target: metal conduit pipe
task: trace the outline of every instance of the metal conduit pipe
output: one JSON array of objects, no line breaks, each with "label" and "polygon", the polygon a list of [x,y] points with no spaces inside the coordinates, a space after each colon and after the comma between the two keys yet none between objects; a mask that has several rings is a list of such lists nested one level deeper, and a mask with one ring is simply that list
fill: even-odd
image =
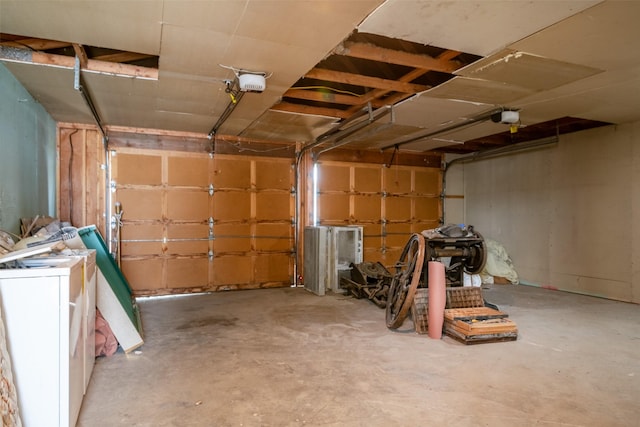
[{"label": "metal conduit pipe", "polygon": [[110,223],[111,213],[111,204],[112,200],[111,193],[111,162],[108,147],[108,137],[98,112],[89,93],[84,87],[81,75],[80,59],[76,55],[74,69],[74,89],[80,92],[83,99],[87,105],[97,125],[102,136],[102,142],[105,158],[105,238],[108,243],[109,252],[113,253],[111,240],[112,236]]},{"label": "metal conduit pipe", "polygon": [[[294,282],[292,286],[297,286],[298,282],[298,249],[300,238],[299,239],[298,227],[300,222],[299,201],[300,197],[299,192],[299,169],[301,160],[305,152],[310,150],[324,143],[337,139],[341,140],[364,128],[374,121],[390,112],[389,107],[383,107],[373,112],[370,104],[369,104],[358,113],[332,129],[319,136],[311,143],[302,147],[300,151],[296,154],[294,169],[295,190],[294,195],[294,224],[295,228],[294,235]],[[368,113],[369,118],[355,125],[345,128],[345,124],[353,122]]]},{"label": "metal conduit pipe", "polygon": [[222,114],[209,132],[208,137],[210,140],[213,137],[228,118],[234,110],[243,97],[246,92],[238,91],[234,91],[228,88],[228,92],[231,96],[231,100]]},{"label": "metal conduit pipe", "polygon": [[474,153],[454,159],[449,162],[445,162],[442,178],[442,192],[441,196],[443,213],[442,222],[446,223],[446,206],[445,202],[446,194],[446,175],[451,166],[458,163],[472,162],[478,160],[492,158],[514,153],[540,148],[557,143],[559,140],[559,134],[554,135],[554,136],[533,140],[495,149]]},{"label": "metal conduit pipe", "polygon": [[426,138],[435,136],[483,121],[489,120],[493,115],[504,111],[504,108],[497,108],[466,120],[463,122],[455,123],[451,125],[435,130],[422,132],[418,134],[392,144],[383,147],[379,150],[383,151],[390,148],[394,148]]}]

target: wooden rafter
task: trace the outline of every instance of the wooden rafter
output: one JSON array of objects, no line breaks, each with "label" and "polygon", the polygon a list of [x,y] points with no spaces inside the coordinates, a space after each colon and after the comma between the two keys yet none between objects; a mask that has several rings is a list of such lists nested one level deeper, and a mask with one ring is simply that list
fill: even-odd
[{"label": "wooden rafter", "polygon": [[[65,42],[41,39],[33,38],[14,38],[12,35],[10,40],[3,41],[0,42],[0,45],[9,47],[22,48],[26,47],[32,50],[38,51],[39,50],[44,50],[57,49],[71,46],[71,43]],[[1,34],[0,33],[0,38],[4,40],[6,36]]]},{"label": "wooden rafter", "polygon": [[79,44],[74,43],[73,46],[74,51],[80,62],[80,67],[83,69],[87,68],[88,62],[88,57],[86,52],[83,46]]},{"label": "wooden rafter", "polygon": [[369,76],[349,73],[318,68],[314,68],[305,75],[305,77],[315,79],[346,84],[357,86],[361,86],[386,90],[391,91],[409,93],[415,93],[423,91],[430,87],[421,85]]},{"label": "wooden rafter", "polygon": [[428,55],[412,53],[384,48],[367,43],[351,42],[346,42],[335,52],[341,55],[389,63],[428,70],[450,73],[461,67],[460,63],[451,59],[460,54],[460,52],[452,51],[445,51],[450,54],[444,56],[441,55],[435,58]]},{"label": "wooden rafter", "polygon": [[326,103],[333,103],[347,105],[362,105],[362,97],[358,96],[338,93],[327,91],[320,91],[300,89],[293,88],[288,90],[282,97],[301,99]]},{"label": "wooden rafter", "polygon": [[93,56],[92,59],[97,60],[108,62],[113,62],[124,63],[152,58],[155,56],[153,55],[144,54],[132,52],[118,52],[116,53]]},{"label": "wooden rafter", "polygon": [[[22,49],[17,49],[23,53],[17,56],[15,48],[0,46],[0,59],[14,62],[38,65],[45,65],[62,67],[72,69],[75,65],[75,58],[70,56],[57,55],[40,52],[33,52]],[[83,71],[92,72],[103,74],[117,75],[155,80],[158,80],[158,70],[154,68],[143,67],[139,66],[88,59]]]}]

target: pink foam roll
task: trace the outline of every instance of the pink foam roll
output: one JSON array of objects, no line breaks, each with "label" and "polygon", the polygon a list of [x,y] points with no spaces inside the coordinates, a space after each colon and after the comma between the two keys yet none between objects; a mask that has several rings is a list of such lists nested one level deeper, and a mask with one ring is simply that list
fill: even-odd
[{"label": "pink foam roll", "polygon": [[444,312],[446,301],[446,290],[445,267],[441,262],[435,261],[428,261],[428,336],[433,339],[441,339],[444,320]]}]

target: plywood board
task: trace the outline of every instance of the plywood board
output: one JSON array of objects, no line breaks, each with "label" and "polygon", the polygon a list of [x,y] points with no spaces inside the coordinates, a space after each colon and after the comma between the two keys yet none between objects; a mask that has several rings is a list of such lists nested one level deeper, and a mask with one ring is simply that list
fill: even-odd
[{"label": "plywood board", "polygon": [[505,105],[512,103],[534,92],[533,90],[510,84],[486,80],[457,76],[438,86],[423,93],[423,96],[472,102],[477,102],[486,104]]},{"label": "plywood board", "polygon": [[269,110],[265,112],[247,128],[243,131],[242,136],[261,140],[268,139],[281,139],[289,141],[312,141],[318,136],[332,128],[336,123],[336,119],[327,117],[294,114],[272,110]]},{"label": "plywood board", "polygon": [[509,84],[538,91],[547,90],[574,82],[601,72],[599,69],[543,57],[509,49],[505,49],[491,56],[478,61],[456,72],[457,75],[473,78],[495,81]]},{"label": "plywood board", "polygon": [[158,219],[162,218],[162,198],[163,192],[158,189],[151,189],[147,190],[139,189],[119,189],[117,192],[117,201],[121,202],[123,211],[125,210],[126,220],[135,220]]},{"label": "plywood board", "polygon": [[[491,109],[495,106],[482,103],[469,102],[455,99],[441,99],[428,96],[428,91],[417,94],[410,98],[395,105],[394,110],[395,123],[398,125],[411,126],[416,131],[421,130],[415,128],[436,128],[443,125],[450,124],[452,117],[461,118],[474,116]],[[384,145],[387,145],[395,139],[394,137]],[[426,110],[430,114],[425,114]]]},{"label": "plywood board", "polygon": [[253,258],[255,276],[254,281],[258,283],[273,282],[275,281],[290,282],[291,278],[292,264],[290,255],[286,254],[262,254]]},{"label": "plywood board", "polygon": [[117,169],[116,173],[117,179],[117,184],[122,185],[128,184],[141,185],[160,185],[162,182],[162,157],[157,155],[127,154],[123,153],[113,157],[113,162]]},{"label": "plywood board", "polygon": [[381,208],[382,198],[378,193],[374,195],[353,195],[354,213],[354,220],[359,223],[362,222],[366,222],[379,221],[381,216]]},{"label": "plywood board", "polygon": [[256,224],[255,229],[255,249],[260,252],[267,251],[293,251],[293,226],[288,222],[287,224]]},{"label": "plywood board", "polygon": [[216,224],[214,227],[214,234],[213,249],[215,254],[234,252],[247,252],[251,250],[251,226],[248,224]]},{"label": "plywood board", "polygon": [[359,30],[429,45],[486,56],[507,45],[564,19],[597,3],[597,0],[586,1],[544,2],[512,2],[478,1],[468,2],[401,0],[388,0],[359,25]]},{"label": "plywood board", "polygon": [[208,284],[208,271],[210,262],[207,257],[202,258],[178,258],[168,259],[166,263],[167,275],[167,283],[173,288],[182,288],[199,287],[206,288]]},{"label": "plywood board", "polygon": [[209,183],[209,174],[208,172],[210,160],[205,154],[198,157],[184,157],[170,156],[168,159],[168,175],[167,184],[174,186],[191,186],[208,187]]},{"label": "plywood board", "polygon": [[215,189],[227,189],[250,188],[251,184],[251,160],[240,158],[233,158],[218,156],[214,156],[214,172],[213,183]]},{"label": "plywood board", "polygon": [[135,293],[144,290],[159,290],[165,288],[163,277],[163,269],[164,261],[159,258],[143,259],[122,259],[122,269],[123,273],[127,279]]},{"label": "plywood board", "polygon": [[214,258],[213,263],[213,274],[214,284],[217,286],[230,285],[247,284],[251,282],[252,278],[252,265],[251,258],[244,255],[237,256],[233,255],[228,255]]},{"label": "plywood board", "polygon": [[261,192],[256,194],[256,199],[255,203],[256,207],[255,211],[256,219],[261,221],[264,220],[291,220],[293,213],[291,210],[292,204],[292,195],[288,193]]},{"label": "plywood board", "polygon": [[[599,4],[582,13],[578,13],[557,25],[553,25],[512,44],[510,48],[555,59],[588,66],[600,69],[610,70],[635,66],[640,59],[640,53],[635,42],[640,38],[640,28],[637,24],[637,18],[640,14],[640,3],[633,1],[607,1]],[[626,53],[621,56],[620,52]]]},{"label": "plywood board", "polygon": [[213,216],[216,220],[223,221],[228,221],[232,220],[239,221],[247,220],[251,215],[251,194],[249,193],[233,191],[225,192],[219,191],[214,193],[213,200]]},{"label": "plywood board", "polygon": [[174,220],[194,220],[201,221],[209,218],[209,193],[203,190],[195,190],[171,189],[166,192],[167,202],[167,213],[168,217]]},{"label": "plywood board", "polygon": [[160,41],[163,17],[163,2],[128,2],[124,5],[114,6],[113,2],[90,2],[74,7],[67,6],[62,3],[53,1],[39,2],[35,8],[33,2],[13,1],[3,1],[0,17],[0,26],[3,32],[55,40],[71,41],[92,46],[158,55],[160,51]]}]

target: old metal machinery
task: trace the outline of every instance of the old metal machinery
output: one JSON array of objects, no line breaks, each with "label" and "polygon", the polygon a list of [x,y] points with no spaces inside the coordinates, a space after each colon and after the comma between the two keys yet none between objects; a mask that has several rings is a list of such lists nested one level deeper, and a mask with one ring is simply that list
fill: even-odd
[{"label": "old metal machinery", "polygon": [[[429,260],[437,260],[445,263],[446,287],[464,286],[464,273],[471,274],[477,274],[481,272],[486,262],[487,252],[484,240],[481,234],[474,230],[473,226],[448,225],[431,230],[426,230],[421,233],[426,239],[425,257]],[[423,276],[424,287],[428,287],[426,272]]]},{"label": "old metal machinery", "polygon": [[341,287],[358,299],[366,298],[370,300],[380,308],[385,308],[392,277],[389,271],[379,262],[374,263],[370,262],[362,262],[364,263],[351,264],[351,278],[341,277]]},{"label": "old metal machinery", "polygon": [[405,246],[398,262],[395,267],[396,271],[392,280],[387,301],[386,312],[386,322],[388,328],[393,329],[400,327],[406,318],[413,302],[413,298],[418,287],[428,288],[428,277],[426,268],[423,272],[423,267],[428,261],[435,260],[445,263],[446,287],[464,286],[464,273],[477,274],[484,268],[487,253],[483,237],[470,226],[466,227],[454,225],[441,227],[433,230],[426,230],[419,234],[413,234]]}]

